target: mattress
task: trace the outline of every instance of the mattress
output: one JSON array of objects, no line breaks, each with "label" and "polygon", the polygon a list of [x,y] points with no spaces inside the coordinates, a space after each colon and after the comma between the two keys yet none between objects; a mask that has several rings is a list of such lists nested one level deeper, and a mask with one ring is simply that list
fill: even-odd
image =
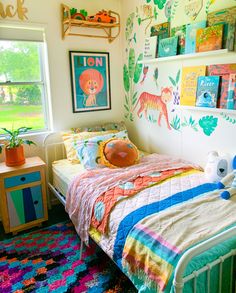
[{"label": "mattress", "polygon": [[62,159],[64,160],[60,160],[53,162],[52,166],[53,178],[53,186],[64,196],[66,196],[69,184],[70,184],[75,176],[81,174],[86,171],[82,164],[73,164],[66,159]]},{"label": "mattress", "polygon": [[[53,185],[65,198],[68,188],[69,184],[70,184],[75,176],[81,174],[86,171],[82,164],[76,163],[77,164],[72,164],[71,162],[66,159],[61,159],[63,160],[54,161],[52,165],[53,179]],[[140,158],[141,157],[148,155],[148,153],[143,151],[139,150],[140,154]]]}]

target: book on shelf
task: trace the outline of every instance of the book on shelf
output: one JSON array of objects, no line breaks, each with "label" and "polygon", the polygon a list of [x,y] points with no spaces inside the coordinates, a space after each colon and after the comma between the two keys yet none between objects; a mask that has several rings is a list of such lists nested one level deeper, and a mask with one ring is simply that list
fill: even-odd
[{"label": "book on shelf", "polygon": [[[233,64],[215,64],[209,65],[207,69],[208,75],[217,75],[221,77],[220,88],[220,92],[219,96],[218,103],[217,107],[222,109],[226,109],[227,108],[227,104],[228,90],[229,86],[230,74],[236,74],[236,63],[231,63]],[[236,89],[234,89],[234,92],[236,96]]]},{"label": "book on shelf", "polygon": [[234,74],[230,74],[229,79],[229,83],[227,99],[226,108],[229,109],[233,110],[236,109],[236,73]]},{"label": "book on shelf", "polygon": [[213,50],[217,50],[222,48],[223,28],[223,24],[218,24],[220,25],[215,25],[210,27],[202,28],[198,29],[196,35],[196,52],[204,52]]},{"label": "book on shelf", "polygon": [[204,76],[206,73],[206,66],[202,65],[204,66],[195,66],[183,67],[182,71],[181,84],[181,86],[180,105],[191,106],[195,106],[196,101],[196,97],[197,85],[198,76]]},{"label": "book on shelf", "polygon": [[151,32],[150,31],[150,36],[158,36],[158,41],[159,39],[168,38],[170,35],[170,24],[169,22],[166,22],[158,24],[152,26],[150,30]]},{"label": "book on shelf", "polygon": [[212,12],[207,15],[207,18],[208,26],[211,26],[219,24],[223,24],[223,40],[222,47],[227,49],[231,51],[236,49],[235,23],[236,21],[236,6],[234,6],[234,7],[222,9],[217,11]]},{"label": "book on shelf", "polygon": [[208,26],[211,26],[215,24],[216,22],[221,21],[226,21],[230,23],[235,23],[236,17],[236,6],[232,6],[232,7],[222,9],[215,11],[212,12],[207,15]]},{"label": "book on shelf", "polygon": [[171,32],[170,36],[172,37],[177,36],[178,38],[178,46],[177,51],[178,49],[177,53],[180,54],[185,54],[185,47],[186,31],[186,25],[182,25],[182,26],[175,27],[171,29]]},{"label": "book on shelf", "polygon": [[217,104],[217,101],[219,93],[219,87],[220,77],[218,76],[199,76],[198,78],[197,87],[196,102],[196,106],[201,107],[203,107],[216,108]]},{"label": "book on shelf", "polygon": [[[163,23],[157,24],[152,26],[151,29],[151,34],[150,32],[151,37],[153,36],[157,36],[157,41],[158,45],[160,41],[162,39],[168,38],[170,35],[170,24],[169,22],[165,22]],[[157,53],[158,55],[158,52]]]},{"label": "book on shelf", "polygon": [[193,24],[188,24],[186,27],[186,37],[185,50],[185,54],[187,54],[194,53],[196,50],[196,37],[197,29],[201,28],[205,28],[206,26],[206,21],[200,21],[202,22],[191,23]]},{"label": "book on shelf", "polygon": [[145,38],[144,47],[144,59],[153,59],[157,57],[157,36],[155,36],[151,37]]},{"label": "book on shelf", "polygon": [[158,57],[162,57],[175,56],[177,53],[177,49],[178,37],[171,37],[169,38],[161,39],[158,46]]}]

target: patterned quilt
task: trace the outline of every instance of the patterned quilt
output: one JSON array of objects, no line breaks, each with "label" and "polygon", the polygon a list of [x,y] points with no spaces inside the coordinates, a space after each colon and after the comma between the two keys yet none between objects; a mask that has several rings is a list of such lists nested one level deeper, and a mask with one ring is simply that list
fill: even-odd
[{"label": "patterned quilt", "polygon": [[[204,174],[188,165],[185,170],[184,166],[177,168],[172,168],[168,176],[158,182],[150,181],[152,183],[142,185],[138,188],[138,192],[122,193],[122,200],[115,199],[116,202],[109,211],[107,221],[107,233],[99,233],[94,229],[90,229],[90,235],[101,247],[118,265],[121,269],[133,282],[140,292],[171,292],[174,272],[179,259],[186,250],[236,223],[236,197],[232,197],[229,201],[222,200],[219,196],[219,192],[214,184],[205,183]],[[221,253],[236,247],[236,239],[232,239],[228,245],[217,251],[191,264],[190,273],[200,265],[204,265],[204,261],[213,260]],[[98,198],[113,188],[120,187],[120,183],[112,186],[96,197],[94,204]],[[126,182],[135,182],[139,175],[122,182],[125,186]],[[177,170],[182,168],[182,173],[174,174]],[[90,222],[92,223],[92,212]],[[159,170],[163,176],[163,171]],[[228,292],[227,287],[224,292]]]},{"label": "patterned quilt", "polygon": [[95,202],[91,223],[92,227],[98,231],[104,234],[108,232],[107,227],[109,219],[110,214],[112,210],[119,201],[123,200],[128,197],[134,196],[143,189],[148,188],[162,182],[167,179],[182,173],[187,170],[191,169],[193,168],[179,168],[181,169],[176,169],[157,172],[152,172],[145,176],[139,176],[133,179],[122,184],[120,184],[110,189],[104,193],[99,196]]}]

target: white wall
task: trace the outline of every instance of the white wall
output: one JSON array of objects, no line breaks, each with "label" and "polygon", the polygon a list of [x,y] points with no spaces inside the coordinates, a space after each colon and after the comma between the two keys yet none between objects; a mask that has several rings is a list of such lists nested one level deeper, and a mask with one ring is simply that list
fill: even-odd
[{"label": "white wall", "polygon": [[[24,0],[24,6],[28,9],[27,18],[23,23],[39,23],[46,24],[49,63],[51,90],[52,104],[53,130],[58,131],[72,127],[98,123],[109,121],[120,121],[122,118],[122,85],[121,48],[121,38],[120,36],[110,44],[107,40],[103,39],[87,38],[84,37],[70,36],[62,40],[61,35],[61,3],[79,9],[86,9],[90,15],[94,14],[99,10],[103,9],[112,10],[120,13],[121,9],[120,1],[116,0],[67,0],[63,1],[53,0]],[[111,102],[112,110],[81,113],[72,113],[72,103],[70,77],[69,54],[69,50],[86,51],[98,51],[110,53],[110,71],[111,93]],[[37,143],[37,147],[26,148],[26,154],[31,156],[36,154],[43,155],[42,144],[44,134],[32,137]],[[16,6],[16,0],[1,0],[4,6],[10,4]],[[0,19],[1,22],[8,21],[6,22],[20,21],[16,16],[13,18]],[[4,159],[1,155],[0,160]]]},{"label": "white wall", "polygon": [[[182,127],[177,131],[174,129],[169,130],[163,117],[161,127],[155,122],[148,121],[143,114],[142,118],[138,118],[137,113],[138,107],[133,112],[134,121],[130,121],[129,117],[125,120],[132,140],[141,148],[147,151],[165,153],[180,156],[184,158],[189,159],[204,166],[209,151],[214,150],[221,152],[228,152],[232,155],[235,155],[236,145],[236,124],[229,123],[220,113],[208,112],[200,112],[183,110],[174,110],[173,99],[167,106],[169,119],[171,122],[176,115],[183,121],[192,117],[198,125],[198,131],[194,131],[191,127]],[[144,38],[150,36],[150,29],[149,22],[153,25],[165,22],[167,21],[165,5],[167,5],[170,1],[161,1],[165,4],[162,10],[155,6],[153,0],[148,3],[152,9],[156,8],[158,15],[156,20],[145,20],[138,24],[138,18],[144,19],[148,17],[143,14],[143,5],[147,5],[147,1],[141,0],[122,0],[123,40],[123,64],[128,64],[128,53],[131,47],[135,50],[136,57],[143,52],[144,46]],[[149,68],[147,76],[142,85],[140,82],[143,77],[142,73],[138,83],[134,85],[134,91],[138,93],[138,97],[145,91],[159,96],[162,87],[167,87],[172,86],[169,77],[175,78],[178,71],[184,66],[205,65],[222,63],[236,63],[236,53],[228,56],[219,56],[179,61],[166,62],[153,64],[147,64]],[[213,3],[209,8],[209,12],[236,5],[235,0],[219,1],[213,1],[203,0],[203,6],[195,21],[196,22],[206,19],[206,12],[208,3]],[[171,27],[173,27],[193,22],[184,12],[184,0],[177,0],[171,2],[175,4],[175,12],[174,16],[171,20]],[[217,126],[210,136],[205,135],[198,123],[199,119],[208,115],[212,115],[218,119]],[[127,40],[125,36],[126,22],[131,13],[134,13],[134,24],[131,39],[136,32],[136,42]],[[158,88],[153,79],[154,68],[159,69]],[[148,113],[157,119],[160,111],[149,111]],[[236,119],[236,110],[234,113],[229,115],[231,119]],[[178,85],[180,90],[181,82]],[[125,97],[122,102],[125,104]],[[124,90],[124,97],[126,93]]]}]

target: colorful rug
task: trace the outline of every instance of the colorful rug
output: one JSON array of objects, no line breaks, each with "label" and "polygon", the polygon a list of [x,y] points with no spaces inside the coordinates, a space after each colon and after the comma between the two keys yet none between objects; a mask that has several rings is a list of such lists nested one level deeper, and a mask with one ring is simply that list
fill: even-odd
[{"label": "colorful rug", "polygon": [[112,261],[92,242],[90,248],[84,248],[82,260],[79,260],[80,250],[80,241],[71,223],[61,223],[56,225],[15,237],[11,239],[0,242],[0,292],[4,293],[17,292],[15,293],[31,292],[44,293],[53,291],[57,293],[68,292],[72,293],[93,292],[99,293],[104,292],[110,293],[115,292],[128,292],[132,293],[137,291],[129,280],[123,275]]}]

